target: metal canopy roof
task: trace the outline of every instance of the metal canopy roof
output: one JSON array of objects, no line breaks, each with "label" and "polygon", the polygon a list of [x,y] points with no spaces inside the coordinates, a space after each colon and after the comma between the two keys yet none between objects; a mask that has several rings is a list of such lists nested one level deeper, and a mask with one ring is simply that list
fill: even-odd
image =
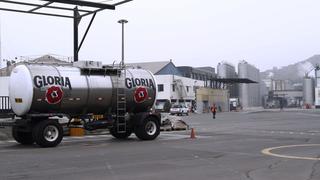
[{"label": "metal canopy roof", "polygon": [[232,84],[237,83],[247,83],[245,84],[254,83],[259,83],[246,78],[224,78],[222,79],[215,79],[215,81],[223,83],[227,83],[228,85],[228,83]]},{"label": "metal canopy roof", "polygon": [[[78,54],[86,37],[88,32],[97,13],[98,12],[107,9],[114,10],[116,6],[129,2],[134,0],[0,0],[0,11],[7,11],[32,14],[52,16],[58,17],[69,18],[73,18],[74,30],[74,36],[73,40],[74,52],[74,61],[78,61]],[[78,27],[80,22],[82,18],[92,14],[92,18],[86,30],[80,43],[80,45],[78,41]]]},{"label": "metal canopy roof", "polygon": [[77,8],[79,13],[80,17],[83,17],[100,11],[105,9],[114,10],[116,6],[126,3],[133,0],[0,0],[0,10],[24,13],[53,16],[59,17],[70,18],[74,18],[74,9]]}]

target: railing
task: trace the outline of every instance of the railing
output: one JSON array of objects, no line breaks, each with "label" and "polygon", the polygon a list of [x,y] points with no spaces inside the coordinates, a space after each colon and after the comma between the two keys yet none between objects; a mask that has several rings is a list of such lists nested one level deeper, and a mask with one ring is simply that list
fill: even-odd
[{"label": "railing", "polygon": [[12,112],[11,111],[11,105],[9,99],[9,97],[7,96],[0,96],[0,113]]}]

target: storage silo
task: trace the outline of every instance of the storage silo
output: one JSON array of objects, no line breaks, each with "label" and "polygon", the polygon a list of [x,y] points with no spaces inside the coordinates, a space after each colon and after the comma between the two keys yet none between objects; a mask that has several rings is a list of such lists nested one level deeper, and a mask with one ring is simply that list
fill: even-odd
[{"label": "storage silo", "polygon": [[[243,108],[251,107],[251,105],[249,103],[249,97],[248,88],[248,84],[240,84],[239,87],[239,97],[240,103]],[[243,62],[240,62],[238,65],[238,74],[239,78],[248,78],[248,67],[247,63]]]},{"label": "storage silo", "polygon": [[260,71],[254,66],[250,64],[245,61],[241,61],[238,65],[238,74],[239,78],[244,78],[257,82],[257,83],[250,84],[246,84],[242,83],[239,86],[239,97],[240,103],[242,106],[244,108],[261,106],[261,100],[262,98],[260,94]]},{"label": "storage silo", "polygon": [[[223,62],[218,63],[217,68],[218,77],[221,78],[237,78],[236,69],[235,71],[235,66],[230,63],[226,62],[223,61]],[[229,84],[228,87],[230,94],[230,98],[239,98],[239,89],[238,84],[234,84],[236,83],[232,84]]]},{"label": "storage silo", "polygon": [[309,77],[305,77],[303,81],[303,101],[305,105],[313,105],[314,103],[314,83],[313,79]]},{"label": "storage silo", "polygon": [[316,66],[315,71],[315,84],[314,82],[315,86],[316,87],[320,87],[320,71],[319,68],[318,70]]}]

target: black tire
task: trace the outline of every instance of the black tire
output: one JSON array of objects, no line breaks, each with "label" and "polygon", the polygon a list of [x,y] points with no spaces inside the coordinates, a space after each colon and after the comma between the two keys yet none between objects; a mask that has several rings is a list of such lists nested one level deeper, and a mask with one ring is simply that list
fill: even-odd
[{"label": "black tire", "polygon": [[30,145],[34,143],[35,142],[32,135],[32,132],[24,132],[18,129],[20,128],[16,126],[13,126],[12,129],[12,135],[15,140],[19,143],[23,145]]},{"label": "black tire", "polygon": [[116,127],[114,127],[110,129],[110,134],[114,137],[118,139],[127,139],[132,133],[132,129],[127,129],[125,133],[118,133],[116,129]]},{"label": "black tire", "polygon": [[150,116],[146,118],[140,123],[142,124],[137,125],[135,129],[135,133],[138,138],[142,140],[154,140],[160,133],[160,125],[157,119],[153,117]]},{"label": "black tire", "polygon": [[62,127],[57,121],[53,120],[44,120],[39,122],[34,126],[33,130],[32,135],[36,143],[37,144],[42,147],[54,147],[58,145],[62,141],[63,137],[63,129]]}]

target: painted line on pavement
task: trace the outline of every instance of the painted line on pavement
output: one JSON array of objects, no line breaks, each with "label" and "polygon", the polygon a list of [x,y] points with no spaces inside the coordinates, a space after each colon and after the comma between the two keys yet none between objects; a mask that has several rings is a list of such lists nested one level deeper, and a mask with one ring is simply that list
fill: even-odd
[{"label": "painted line on pavement", "polygon": [[311,160],[320,161],[320,158],[312,157],[296,156],[281,154],[274,153],[272,152],[273,150],[289,148],[302,147],[307,147],[320,146],[320,144],[301,144],[299,145],[292,145],[282,146],[267,148],[262,150],[261,153],[262,153],[266,155],[277,157],[290,159],[307,160]]}]

